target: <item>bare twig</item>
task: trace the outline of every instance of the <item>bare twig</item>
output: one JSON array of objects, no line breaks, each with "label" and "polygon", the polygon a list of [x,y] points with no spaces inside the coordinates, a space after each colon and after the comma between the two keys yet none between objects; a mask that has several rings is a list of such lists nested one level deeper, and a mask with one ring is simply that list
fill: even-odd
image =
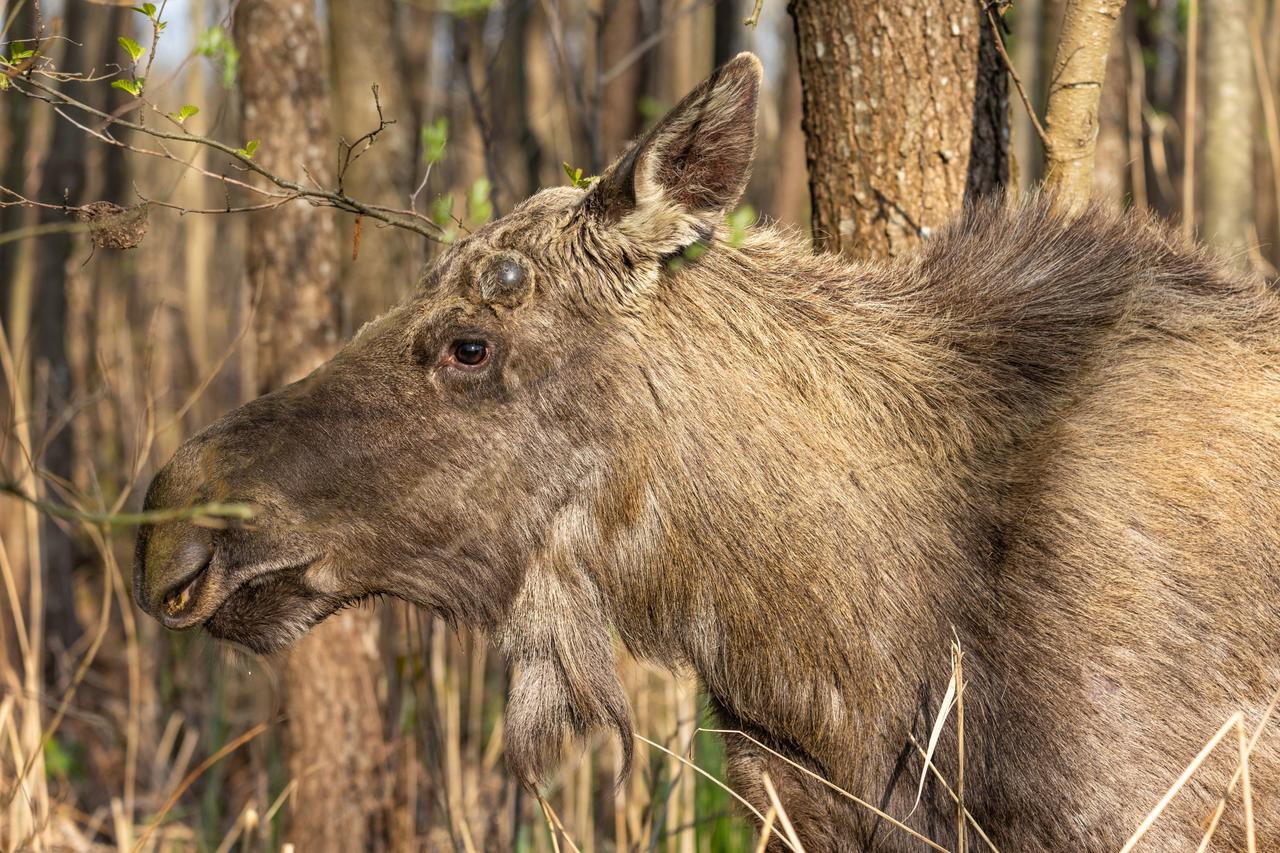
[{"label": "bare twig", "polygon": [[33,497],[22,490],[16,483],[0,480],[0,493],[7,494],[34,507],[47,515],[99,526],[123,526],[147,524],[160,524],[180,520],[190,520],[195,523],[221,527],[227,519],[246,521],[253,518],[252,508],[242,504],[212,502],[189,507],[143,511],[131,513],[89,512]]},{"label": "bare twig", "polygon": [[372,147],[381,133],[389,126],[395,124],[397,120],[385,118],[380,100],[378,84],[372,84],[371,89],[379,124],[377,127],[367,132],[349,144],[341,137],[338,146],[338,164],[336,172],[337,190],[340,194],[344,191],[345,176],[350,166]]},{"label": "bare twig", "polygon": [[986,2],[983,6],[986,15],[990,24],[996,47],[1004,62],[1031,122],[1043,145],[1047,148],[1048,144],[1047,134],[1042,123],[1017,71],[1015,64],[1007,52],[1000,26],[991,8],[992,2]]},{"label": "bare twig", "polygon": [[[173,161],[190,170],[215,180],[286,203],[297,200],[369,217],[392,226],[411,231],[432,240],[440,240],[440,227],[416,210],[404,210],[363,202],[348,195],[340,185],[333,190],[317,185],[310,187],[271,172],[241,150],[212,138],[192,133],[182,126],[176,131],[169,131],[110,114],[68,94],[65,90],[45,84],[32,74],[11,83],[11,88],[24,96],[49,103],[63,119],[103,142],[135,153]],[[203,146],[231,157],[242,170],[257,175],[279,190],[274,192],[241,180],[211,172],[177,157],[162,144],[166,141],[179,142]],[[158,141],[159,149],[142,147],[120,140],[106,130],[116,126],[132,130]],[[391,120],[383,118],[379,128],[361,137],[343,159],[348,167]],[[65,108],[76,110],[103,122],[102,129],[93,128],[69,114]],[[356,150],[363,139],[365,148]],[[228,205],[227,212],[238,210]]]}]

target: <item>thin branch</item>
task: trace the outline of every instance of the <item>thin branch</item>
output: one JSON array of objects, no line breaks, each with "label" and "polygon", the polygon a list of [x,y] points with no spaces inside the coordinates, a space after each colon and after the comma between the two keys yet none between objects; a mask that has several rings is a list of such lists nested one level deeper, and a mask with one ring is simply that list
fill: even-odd
[{"label": "thin branch", "polygon": [[[362,202],[346,194],[342,189],[328,190],[318,185],[313,189],[269,171],[239,150],[217,140],[192,133],[183,127],[180,132],[168,131],[112,115],[28,76],[20,82],[14,81],[11,88],[25,96],[50,103],[61,116],[82,130],[109,144],[137,153],[173,161],[204,175],[269,197],[284,198],[291,194],[312,204],[329,207],[364,216],[411,231],[432,240],[440,240],[440,228],[427,217],[415,211],[398,209]],[[256,174],[287,193],[275,194],[245,182],[212,173],[188,163],[166,150],[159,151],[135,146],[117,139],[104,130],[96,130],[75,119],[58,107],[71,107],[103,121],[107,127],[114,125],[138,132],[156,139],[188,143],[204,146],[233,158],[241,169]]]},{"label": "thin branch", "polygon": [[1000,26],[991,9],[992,3],[988,2],[983,5],[984,11],[989,21],[997,49],[1004,62],[1031,122],[1043,145],[1048,147],[1048,139],[1045,129],[1038,116],[1037,112],[1028,95],[1017,71],[1015,64],[1007,52]]},{"label": "thin branch", "polygon": [[223,526],[226,519],[245,521],[253,518],[252,508],[242,504],[212,502],[188,507],[144,511],[129,513],[89,512],[30,496],[12,481],[0,481],[0,492],[11,496],[34,507],[40,511],[56,518],[79,521],[90,525],[123,526],[165,523],[180,520],[190,520],[215,526]]}]

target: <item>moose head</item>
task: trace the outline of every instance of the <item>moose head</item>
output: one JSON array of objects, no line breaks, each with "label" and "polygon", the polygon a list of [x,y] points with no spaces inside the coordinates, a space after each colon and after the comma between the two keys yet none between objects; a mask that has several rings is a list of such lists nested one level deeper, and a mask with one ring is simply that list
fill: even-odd
[{"label": "moose head", "polygon": [[546,189],[442,253],[407,301],[366,326],[328,362],[305,378],[231,412],[185,443],[154,480],[145,499],[149,510],[220,501],[249,504],[253,522],[217,530],[184,522],[144,526],[137,539],[134,589],[138,605],[172,629],[203,626],[212,634],[264,653],[281,649],[336,610],[371,595],[391,595],[495,635],[522,666],[512,689],[512,765],[530,779],[552,758],[562,731],[611,723],[630,745],[626,704],[616,679],[605,598],[620,592],[592,568],[604,562],[638,573],[657,566],[666,535],[659,492],[680,487],[656,478],[682,455],[666,422],[694,403],[679,399],[687,358],[713,369],[719,357],[698,329],[665,305],[697,263],[681,264],[699,253],[713,255],[726,236],[724,216],[744,192],[754,151],[760,62],[743,53],[710,76],[587,188]]}]

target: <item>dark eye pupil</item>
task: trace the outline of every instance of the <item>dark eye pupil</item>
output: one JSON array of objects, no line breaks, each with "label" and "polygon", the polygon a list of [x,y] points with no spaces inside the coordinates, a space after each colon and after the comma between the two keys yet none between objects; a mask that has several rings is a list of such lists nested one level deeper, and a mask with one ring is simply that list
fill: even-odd
[{"label": "dark eye pupil", "polygon": [[486,343],[479,341],[463,341],[454,344],[454,356],[459,363],[470,366],[481,364],[488,357],[488,347]]}]

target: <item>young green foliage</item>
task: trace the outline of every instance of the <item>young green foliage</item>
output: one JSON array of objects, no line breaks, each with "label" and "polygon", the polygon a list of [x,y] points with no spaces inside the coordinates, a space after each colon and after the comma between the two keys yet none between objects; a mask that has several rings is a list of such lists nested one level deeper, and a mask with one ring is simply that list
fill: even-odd
[{"label": "young green foliage", "polygon": [[181,107],[178,111],[168,113],[169,116],[180,125],[185,125],[186,120],[200,112],[199,108],[194,105],[186,104]]},{"label": "young green foliage", "polygon": [[140,97],[143,90],[144,82],[144,78],[137,78],[132,80],[126,80],[120,79],[112,81],[112,87],[126,92],[134,97]]},{"label": "young green foliage", "polygon": [[430,217],[433,223],[441,229],[441,241],[446,244],[452,243],[456,238],[455,218],[453,213],[454,201],[452,194],[446,194],[433,200],[431,204]]},{"label": "young green foliage", "polygon": [[144,49],[134,40],[125,36],[120,36],[117,40],[118,44],[128,53],[132,62],[136,63],[144,53]]},{"label": "young green foliage", "polygon": [[16,41],[11,45],[10,52],[10,56],[7,58],[0,54],[0,65],[10,66],[14,66],[25,60],[34,56],[35,52],[34,48],[24,48],[22,42]]},{"label": "young green foliage", "polygon": [[224,88],[230,89],[234,87],[238,73],[239,51],[231,38],[222,27],[216,26],[203,31],[197,39],[195,52],[220,64],[222,72],[222,81]]},{"label": "young green foliage", "polygon": [[730,229],[730,245],[736,247],[741,246],[745,240],[747,232],[756,219],[756,213],[750,204],[739,207],[726,216],[726,221]]},{"label": "young green foliage", "polygon": [[486,177],[476,178],[469,191],[467,201],[467,219],[470,224],[477,225],[487,222],[493,216],[493,208],[491,200],[492,184]]},{"label": "young green foliage", "polygon": [[562,162],[562,166],[571,183],[575,188],[586,189],[596,180],[598,176],[584,176],[582,167],[573,167],[567,162]]},{"label": "young green foliage", "polygon": [[423,125],[421,129],[421,141],[423,158],[426,163],[433,164],[442,161],[448,137],[448,122],[446,117],[440,117],[429,124]]}]

